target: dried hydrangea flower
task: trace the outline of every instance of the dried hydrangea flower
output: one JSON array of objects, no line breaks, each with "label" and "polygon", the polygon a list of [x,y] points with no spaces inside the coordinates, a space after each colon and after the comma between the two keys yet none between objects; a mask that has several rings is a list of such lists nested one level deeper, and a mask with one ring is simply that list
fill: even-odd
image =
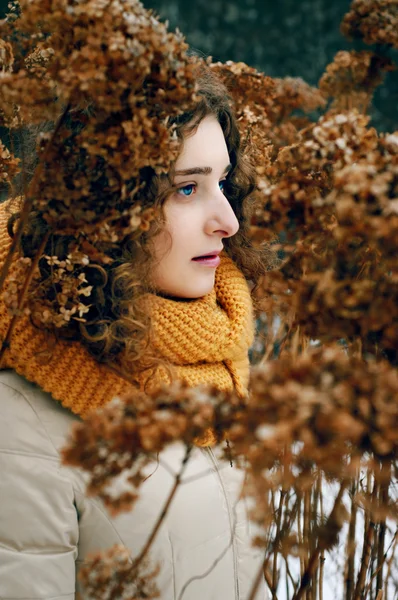
[{"label": "dried hydrangea flower", "polygon": [[395,0],[353,0],[350,7],[350,11],[344,16],[341,26],[341,32],[349,37],[362,38],[366,44],[378,44],[390,46],[394,48],[398,48],[398,7]]},{"label": "dried hydrangea flower", "polygon": [[319,88],[325,95],[333,98],[332,108],[336,111],[343,111],[355,108],[364,113],[366,112],[372,99],[374,91],[382,82],[384,72],[394,69],[392,60],[369,51],[340,51],[335,56],[333,62],[328,65],[319,83]]}]

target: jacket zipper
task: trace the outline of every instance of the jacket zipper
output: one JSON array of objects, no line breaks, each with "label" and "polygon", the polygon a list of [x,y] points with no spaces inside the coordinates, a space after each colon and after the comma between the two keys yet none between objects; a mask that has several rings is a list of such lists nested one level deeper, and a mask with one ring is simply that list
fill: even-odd
[{"label": "jacket zipper", "polygon": [[238,576],[237,553],[236,542],[235,538],[234,525],[233,513],[225,486],[218,466],[217,461],[211,448],[205,448],[208,452],[213,464],[220,482],[223,491],[227,506],[230,528],[232,544],[233,562],[234,571],[235,589],[235,600],[240,600],[239,582]]}]

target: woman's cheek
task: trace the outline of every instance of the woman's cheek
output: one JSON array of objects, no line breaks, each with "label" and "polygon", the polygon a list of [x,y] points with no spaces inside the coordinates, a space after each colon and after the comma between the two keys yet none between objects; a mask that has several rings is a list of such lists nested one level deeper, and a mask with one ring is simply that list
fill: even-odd
[{"label": "woman's cheek", "polygon": [[170,207],[169,213],[166,218],[169,229],[173,235],[184,235],[184,233],[188,233],[186,229],[190,230],[198,218],[197,211],[192,203],[177,204],[177,203]]}]

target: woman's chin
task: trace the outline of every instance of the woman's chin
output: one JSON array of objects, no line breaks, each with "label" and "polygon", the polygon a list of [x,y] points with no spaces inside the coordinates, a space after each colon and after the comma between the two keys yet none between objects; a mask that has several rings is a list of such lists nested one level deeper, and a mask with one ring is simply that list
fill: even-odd
[{"label": "woman's chin", "polygon": [[213,290],[215,281],[214,282],[214,277],[204,277],[202,281],[190,281],[185,284],[180,284],[176,286],[171,286],[161,292],[161,294],[171,298],[192,300],[200,298],[207,295]]},{"label": "woman's chin", "polygon": [[206,273],[199,275],[193,276],[187,284],[183,286],[181,297],[193,299],[202,297],[207,295],[213,290],[215,282],[215,269],[210,273]]}]

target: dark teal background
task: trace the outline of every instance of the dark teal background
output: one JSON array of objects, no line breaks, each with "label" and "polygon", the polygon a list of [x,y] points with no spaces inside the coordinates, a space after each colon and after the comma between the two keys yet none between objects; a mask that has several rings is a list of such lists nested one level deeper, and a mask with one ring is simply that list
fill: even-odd
[{"label": "dark teal background", "polygon": [[[154,8],[163,19],[168,19],[172,29],[179,28],[186,36],[188,42],[196,49],[212,56],[216,60],[243,61],[273,77],[282,77],[286,76],[301,77],[311,84],[316,85],[326,66],[340,49],[370,49],[359,41],[353,43],[343,37],[339,30],[341,20],[352,4],[348,0],[144,0],[144,6]],[[393,131],[398,128],[398,71],[386,75],[385,83],[377,90],[371,112],[373,123],[379,130]],[[398,62],[398,51],[389,54]]]},{"label": "dark teal background", "polygon": [[[340,49],[369,48],[359,42],[351,43],[340,34],[339,27],[343,15],[349,10],[350,0],[145,0],[144,5],[155,10],[162,18],[169,21],[171,29],[179,28],[186,36],[188,43],[197,50],[211,56],[216,60],[225,60],[243,61],[274,77],[294,76],[301,77],[311,84],[316,85],[326,66]],[[371,114],[374,124],[378,129],[392,131],[398,128],[398,71],[387,74],[385,82],[377,91]],[[0,0],[0,11],[4,14],[7,1]],[[392,55],[398,63],[398,52],[394,51]]]}]

